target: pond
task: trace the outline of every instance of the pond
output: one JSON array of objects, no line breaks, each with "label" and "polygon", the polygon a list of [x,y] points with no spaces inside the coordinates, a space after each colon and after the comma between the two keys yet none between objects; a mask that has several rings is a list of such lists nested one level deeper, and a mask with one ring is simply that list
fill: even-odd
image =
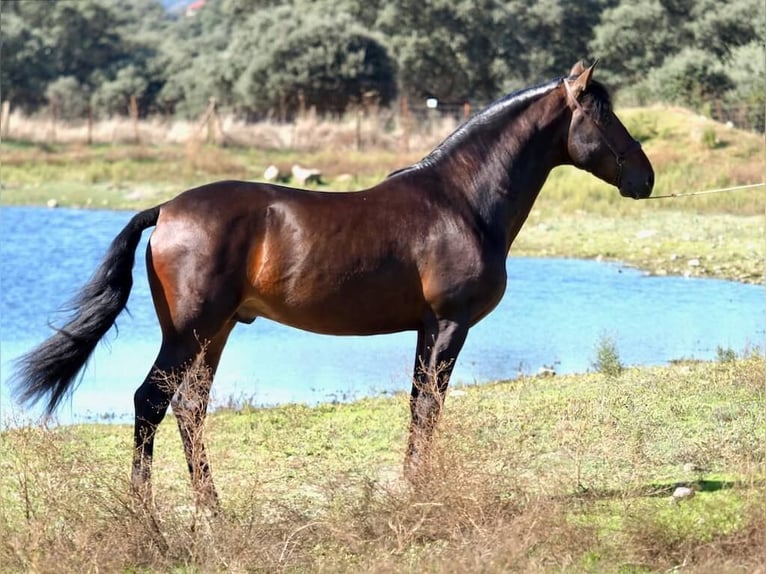
[{"label": "pond", "polygon": [[[553,366],[558,374],[590,370],[600,343],[606,336],[614,341],[621,361],[629,365],[659,365],[675,359],[714,359],[719,348],[740,352],[749,347],[761,347],[766,329],[764,287],[719,280],[652,276],[618,264],[592,261],[509,257],[507,264],[509,278],[506,295],[496,310],[470,331],[466,345],[458,360],[452,380],[453,387],[536,373],[543,365]],[[246,400],[258,405],[304,402],[343,401],[376,394],[408,391],[416,338],[414,333],[367,337],[331,337],[302,332],[260,318],[251,325],[237,326],[225,351],[214,386],[213,399],[219,404]],[[49,324],[62,325],[65,315],[57,312],[92,274],[112,239],[133,214],[127,212],[11,207],[0,210],[2,300],[0,304],[0,402],[5,420],[36,416],[40,410],[22,411],[12,402],[9,383],[14,360],[51,334]],[[149,369],[159,347],[160,336],[147,285],[143,253],[150,232],[146,232],[138,252],[133,291],[126,312],[118,320],[118,335],[113,328],[92,359],[73,398],[57,411],[61,423],[94,420],[132,421],[132,395]]]}]

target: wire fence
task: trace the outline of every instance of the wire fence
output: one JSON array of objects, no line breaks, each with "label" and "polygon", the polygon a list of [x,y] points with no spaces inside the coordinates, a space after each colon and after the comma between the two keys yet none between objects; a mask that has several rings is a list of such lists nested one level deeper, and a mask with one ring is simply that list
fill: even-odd
[{"label": "wire fence", "polygon": [[[461,123],[482,109],[487,102],[442,102],[432,99],[412,102],[402,97],[395,106],[388,108],[373,106],[351,108],[342,116],[323,117],[310,109],[301,113],[291,122],[270,121],[248,122],[220,111],[212,98],[204,113],[196,121],[161,117],[140,118],[135,99],[131,99],[125,115],[95,121],[91,113],[79,118],[65,120],[58,117],[56,106],[52,104],[46,112],[28,116],[12,109],[7,101],[0,106],[0,139],[52,144],[57,143],[117,143],[180,144],[203,141],[220,145],[244,146],[271,149],[315,150],[329,145],[341,149],[397,149],[405,151],[430,148]],[[763,133],[766,111],[762,106],[713,102],[706,108],[706,115],[717,121],[740,129]]]}]

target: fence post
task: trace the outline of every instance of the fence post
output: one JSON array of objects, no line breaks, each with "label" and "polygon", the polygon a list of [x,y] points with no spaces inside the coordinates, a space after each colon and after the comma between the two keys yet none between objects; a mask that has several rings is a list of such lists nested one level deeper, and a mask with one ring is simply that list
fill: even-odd
[{"label": "fence post", "polygon": [[0,114],[0,140],[5,140],[8,138],[10,125],[9,126],[10,118],[10,101],[5,99],[2,103]]},{"label": "fence post", "polygon": [[49,139],[51,144],[56,142],[56,133],[57,111],[57,103],[55,98],[51,98],[50,103],[51,127],[49,134]]},{"label": "fence post", "polygon": [[130,115],[132,122],[134,138],[134,143],[139,144],[140,140],[138,126],[138,110],[137,99],[135,95],[131,95],[129,101],[129,109]]},{"label": "fence post", "polygon": [[88,113],[87,132],[87,144],[92,146],[93,140],[93,109],[91,104],[88,104],[87,113]]},{"label": "fence post", "polygon": [[407,153],[410,151],[409,136],[409,110],[407,96],[403,95],[400,99],[400,121],[402,130],[400,146],[402,152]]},{"label": "fence post", "polygon": [[360,151],[362,148],[362,113],[361,104],[359,104],[356,109],[356,114],[355,123],[356,121],[355,130],[355,147],[356,151]]}]

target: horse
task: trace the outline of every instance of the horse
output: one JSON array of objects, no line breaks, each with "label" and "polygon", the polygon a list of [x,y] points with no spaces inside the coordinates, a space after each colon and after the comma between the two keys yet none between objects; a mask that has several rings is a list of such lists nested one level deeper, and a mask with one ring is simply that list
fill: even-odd
[{"label": "horse", "polygon": [[449,378],[470,328],[494,309],[506,290],[506,257],[551,169],[562,164],[574,165],[615,186],[623,197],[641,199],[651,195],[655,172],[642,148],[614,114],[607,88],[592,78],[595,66],[577,62],[568,75],[506,95],[464,123],[419,162],[395,172],[368,189],[344,193],[301,190],[269,183],[221,181],[190,189],[161,204],[136,214],[112,242],[104,259],[73,302],[69,322],[19,361],[15,385],[20,402],[33,403],[46,396],[49,415],[72,390],[94,349],[128,303],[135,253],[143,231],[153,226],[146,253],[148,280],[162,335],[160,350],[146,377],[134,394],[135,418],[131,484],[134,492],[151,496],[151,470],[155,433],[170,406],[176,416],[195,495],[213,509],[220,505],[200,432],[206,415],[210,388],[227,340],[234,326],[262,317],[309,332],[337,335],[367,335],[417,331],[417,342],[411,387],[409,435],[403,472],[409,479],[423,474],[428,451],[447,391]]}]

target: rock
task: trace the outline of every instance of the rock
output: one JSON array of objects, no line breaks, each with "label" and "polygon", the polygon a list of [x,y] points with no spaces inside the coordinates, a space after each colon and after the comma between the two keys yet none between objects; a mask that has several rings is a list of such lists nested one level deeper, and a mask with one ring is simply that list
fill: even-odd
[{"label": "rock", "polygon": [[682,500],[691,498],[695,496],[695,492],[693,488],[682,486],[678,486],[674,491],[672,495],[672,499],[676,504]]},{"label": "rock", "polygon": [[538,370],[537,375],[541,377],[552,377],[556,375],[555,369],[553,367],[544,365]]},{"label": "rock", "polygon": [[642,230],[636,233],[636,238],[641,239],[650,238],[657,234],[656,230],[650,229],[645,229],[647,230]]},{"label": "rock", "polygon": [[271,182],[276,181],[279,177],[280,173],[278,167],[272,164],[265,169],[263,176],[264,180]]},{"label": "rock", "polygon": [[48,208],[57,208],[58,206],[59,205],[57,200],[52,198],[48,200],[46,204]]},{"label": "rock", "polygon": [[313,168],[304,168],[297,164],[293,165],[291,172],[293,176],[298,184],[303,185],[310,183],[322,184],[323,182],[320,170]]},{"label": "rock", "polygon": [[700,266],[701,263],[699,259],[695,258],[694,259],[690,259],[687,264],[688,266],[692,267],[696,267]]},{"label": "rock", "polygon": [[268,182],[287,183],[290,181],[290,174],[286,170],[275,165],[271,163],[264,172],[263,179]]}]

